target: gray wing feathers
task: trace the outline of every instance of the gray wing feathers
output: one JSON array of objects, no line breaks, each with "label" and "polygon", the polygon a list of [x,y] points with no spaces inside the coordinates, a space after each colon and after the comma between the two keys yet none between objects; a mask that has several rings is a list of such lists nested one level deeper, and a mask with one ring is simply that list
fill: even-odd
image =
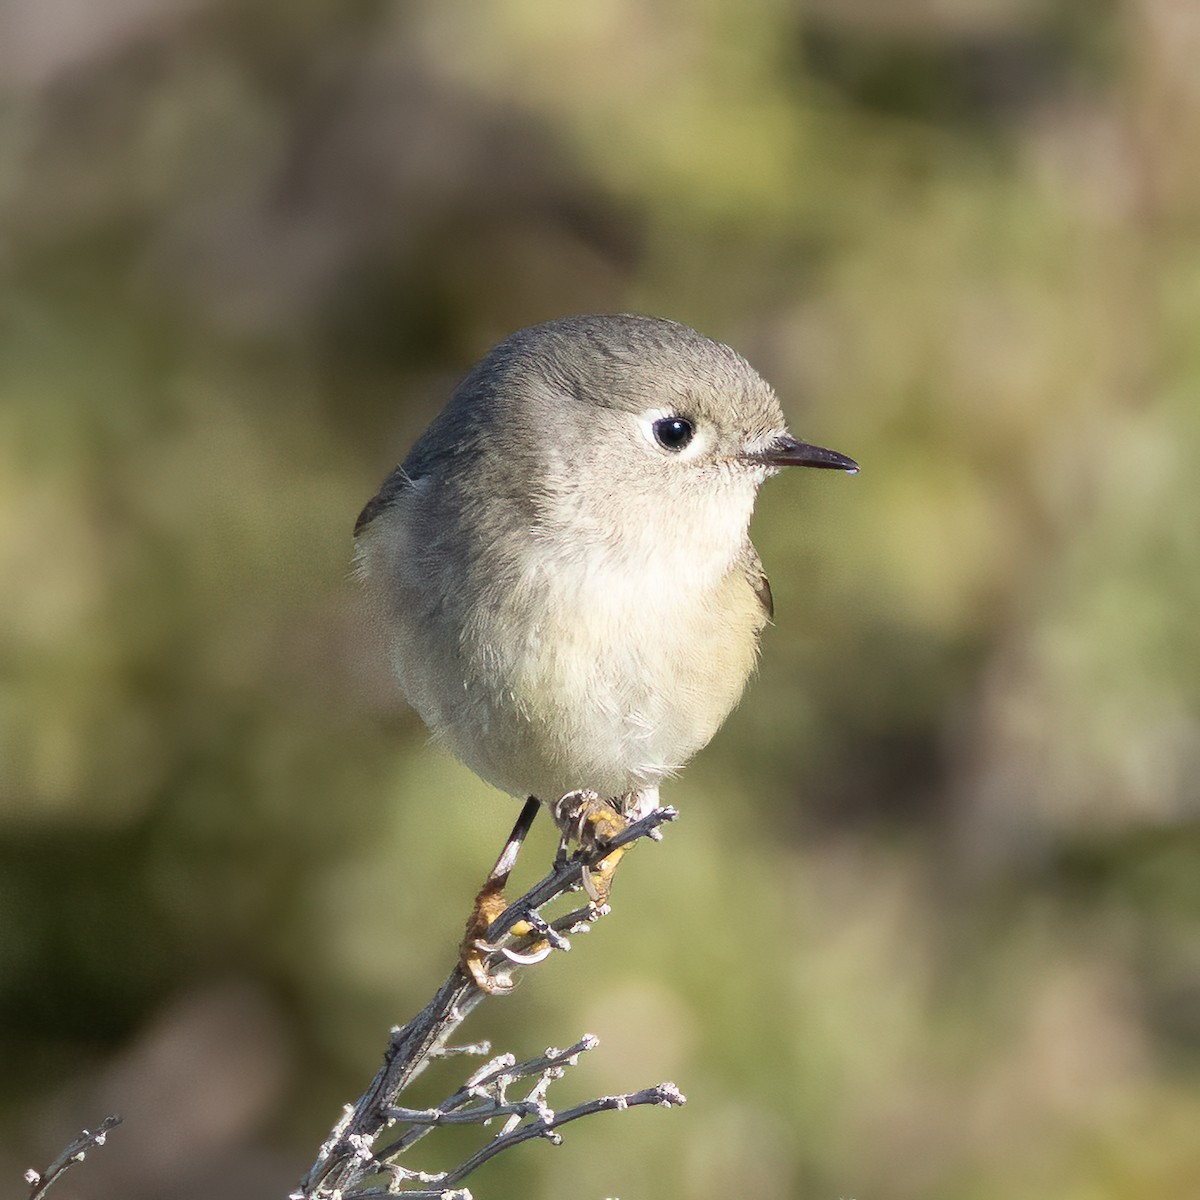
[{"label": "gray wing feathers", "polygon": [[774,616],[774,604],[771,586],[755,547],[747,541],[741,557],[741,564],[747,580],[758,599],[766,619],[771,620]]},{"label": "gray wing feathers", "polygon": [[411,479],[402,466],[396,468],[387,478],[376,495],[364,506],[355,523],[353,534],[357,537],[372,521],[393,504],[400,495],[413,486]]}]

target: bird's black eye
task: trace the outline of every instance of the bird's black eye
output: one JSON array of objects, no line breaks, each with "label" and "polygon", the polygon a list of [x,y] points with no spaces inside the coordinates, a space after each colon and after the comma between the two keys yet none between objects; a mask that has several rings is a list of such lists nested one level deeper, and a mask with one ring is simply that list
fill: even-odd
[{"label": "bird's black eye", "polygon": [[664,417],[655,421],[652,428],[656,440],[663,449],[673,452],[677,452],[685,448],[693,439],[696,430],[689,420],[679,417]]}]

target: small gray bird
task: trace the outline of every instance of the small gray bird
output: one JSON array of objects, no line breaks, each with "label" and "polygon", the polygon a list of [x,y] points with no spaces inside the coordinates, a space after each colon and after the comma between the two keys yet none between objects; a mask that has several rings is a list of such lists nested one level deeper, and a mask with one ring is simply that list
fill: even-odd
[{"label": "small gray bird", "polygon": [[564,796],[595,792],[626,816],[640,815],[656,803],[659,782],[679,769],[709,741],[738,700],[756,661],[759,634],[773,612],[770,586],[747,532],[758,487],[781,468],[794,465],[856,471],[853,459],[793,439],[772,390],[737,352],[677,323],[641,315],[570,317],[522,330],[499,344],[469,373],[406,458],[362,511],[356,526],[357,562],[379,606],[402,691],[440,742],[485,780],[516,797],[537,797],[551,807]]}]

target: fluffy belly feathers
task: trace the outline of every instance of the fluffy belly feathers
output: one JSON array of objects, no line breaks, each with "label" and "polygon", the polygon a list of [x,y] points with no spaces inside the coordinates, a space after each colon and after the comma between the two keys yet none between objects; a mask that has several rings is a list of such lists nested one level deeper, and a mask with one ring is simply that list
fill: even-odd
[{"label": "fluffy belly feathers", "polygon": [[[551,799],[584,787],[612,797],[654,784],[680,767],[709,740],[738,699],[754,664],[760,620],[745,623],[755,631],[737,646],[717,645],[730,625],[716,618],[731,602],[751,607],[758,604],[746,579],[734,569],[718,581],[710,604],[679,605],[664,581],[648,581],[644,587],[534,577],[526,587],[512,588],[511,580],[498,583],[493,596],[485,592],[460,627],[464,633],[452,647],[446,629],[431,629],[396,640],[396,669],[407,696],[442,742],[482,777],[508,793]],[[447,648],[441,671],[430,671],[428,647],[437,644]]]}]

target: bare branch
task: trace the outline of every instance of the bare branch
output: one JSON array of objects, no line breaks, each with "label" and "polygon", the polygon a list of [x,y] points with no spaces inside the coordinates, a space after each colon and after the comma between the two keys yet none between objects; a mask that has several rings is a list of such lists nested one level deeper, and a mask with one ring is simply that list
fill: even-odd
[{"label": "bare branch", "polygon": [[436,1182],[441,1185],[438,1190],[403,1191],[369,1188],[348,1193],[347,1200],[379,1200],[399,1194],[409,1198],[426,1197],[432,1200],[469,1200],[470,1192],[452,1187],[491,1158],[525,1141],[540,1137],[559,1145],[562,1139],[557,1130],[566,1124],[602,1111],[623,1111],[629,1108],[648,1105],[674,1107],[684,1105],[686,1098],[673,1083],[666,1082],[632,1093],[598,1098],[578,1105],[556,1115],[551,1113],[539,1120],[500,1134],[457,1167],[439,1175],[421,1177],[426,1182]]},{"label": "bare branch", "polygon": [[105,1118],[94,1131],[84,1130],[42,1173],[30,1168],[24,1177],[31,1188],[29,1200],[42,1200],[52,1186],[76,1164],[83,1161],[90,1149],[104,1145],[109,1132],[121,1123],[122,1117],[114,1114]]},{"label": "bare branch", "polygon": [[544,1137],[558,1145],[562,1139],[555,1131],[568,1123],[601,1111],[611,1110],[622,1111],[635,1106],[652,1105],[667,1107],[682,1106],[687,1100],[673,1083],[665,1082],[656,1086],[628,1094],[603,1097],[580,1104],[546,1120],[523,1125],[508,1133],[502,1134],[483,1147],[459,1166],[446,1173],[441,1182],[448,1187],[465,1178],[482,1164],[499,1153],[534,1137]]},{"label": "bare branch", "polygon": [[[521,1064],[503,1055],[478,1069],[463,1086],[434,1109],[411,1110],[399,1103],[401,1095],[434,1059],[462,1053],[487,1053],[487,1044],[451,1047],[446,1043],[486,994],[460,964],[421,1012],[405,1026],[393,1029],[380,1071],[362,1097],[344,1111],[291,1200],[366,1200],[371,1196],[437,1196],[439,1200],[466,1199],[470,1194],[452,1186],[478,1165],[510,1146],[533,1137],[557,1138],[557,1126],[594,1112],[650,1104],[683,1103],[673,1085],[592,1101],[557,1116],[545,1104],[545,1089],[596,1042],[588,1036],[566,1051],[553,1050]],[[665,807],[650,812],[603,844],[558,857],[551,872],[489,924],[483,944],[485,969],[495,978],[506,983],[514,970],[529,968],[557,951],[570,950],[567,934],[584,934],[608,908],[591,904],[550,920],[541,911],[562,897],[582,889],[584,874],[614,852],[642,839],[660,840],[660,826],[676,817],[675,809]],[[395,1159],[439,1124],[486,1123],[494,1118],[506,1121],[503,1131],[468,1161],[444,1176],[427,1176],[400,1168]],[[537,1076],[529,1093],[519,1100],[509,1100],[505,1091],[515,1080]],[[381,1151],[374,1149],[382,1133],[399,1123],[410,1127]],[[401,1185],[406,1181],[437,1184],[436,1190],[405,1191]],[[381,1173],[393,1177],[389,1190],[367,1184]]]},{"label": "bare branch", "polygon": [[[580,1054],[595,1048],[599,1040],[593,1035],[587,1034],[567,1050],[548,1049],[544,1055],[517,1064],[512,1055],[504,1055],[483,1067],[468,1079],[464,1086],[440,1104],[437,1109],[448,1114],[456,1112],[475,1098],[498,1105],[506,1104],[505,1092],[510,1083],[536,1073],[540,1075],[575,1064]],[[427,1123],[417,1128],[411,1129],[380,1153],[378,1159],[390,1161],[404,1152],[429,1132]],[[478,1120],[488,1120],[485,1115]]]}]

